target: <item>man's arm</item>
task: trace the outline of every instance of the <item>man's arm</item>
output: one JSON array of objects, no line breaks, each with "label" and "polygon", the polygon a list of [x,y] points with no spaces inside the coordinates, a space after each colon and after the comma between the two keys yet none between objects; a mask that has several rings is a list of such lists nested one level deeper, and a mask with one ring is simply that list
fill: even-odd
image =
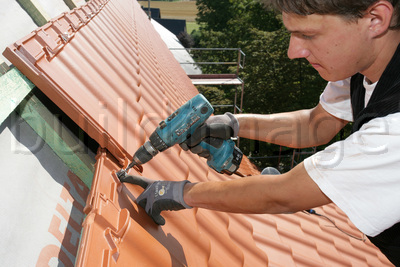
[{"label": "man's arm", "polygon": [[243,114],[235,115],[239,122],[240,127],[239,136],[244,138],[253,139],[276,144],[294,148],[302,148],[316,146],[325,144],[331,140],[348,122],[338,118],[325,111],[319,103],[315,108],[307,110],[301,110],[292,112],[267,115],[253,114]]},{"label": "man's arm", "polygon": [[304,167],[303,162],[287,173],[280,175],[260,175],[227,181],[215,181],[187,184],[184,186],[184,202],[189,206],[209,209],[227,212],[242,213],[268,213],[272,214],[290,212],[294,212],[321,206],[330,203],[330,199],[323,194],[307,173]]},{"label": "man's arm", "polygon": [[[303,162],[290,171],[281,175],[259,175],[228,181],[214,181],[185,185],[184,192],[184,201],[190,206],[228,212],[247,213],[275,213],[294,212],[327,204],[331,202],[322,192],[305,170]],[[333,116],[319,105],[312,109],[269,115],[243,114],[235,115],[240,125],[239,136],[296,148],[315,146],[329,142],[348,122]]]}]

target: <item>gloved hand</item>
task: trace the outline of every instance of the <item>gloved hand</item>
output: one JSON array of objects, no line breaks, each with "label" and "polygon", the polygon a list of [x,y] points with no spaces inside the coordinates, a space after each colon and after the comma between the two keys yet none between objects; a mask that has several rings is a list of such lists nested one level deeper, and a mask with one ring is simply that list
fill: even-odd
[{"label": "gloved hand", "polygon": [[184,202],[183,197],[183,189],[186,183],[191,183],[186,180],[177,182],[175,181],[157,181],[151,180],[147,178],[138,176],[127,175],[120,178],[121,182],[129,183],[141,186],[145,190],[136,200],[139,205],[144,208],[146,212],[153,220],[156,224],[163,225],[165,224],[165,219],[160,215],[161,211],[166,210],[173,210],[188,209],[192,208]]},{"label": "gloved hand", "polygon": [[198,145],[203,139],[211,137],[208,142],[212,145],[215,146],[214,144],[219,143],[216,139],[221,139],[226,140],[232,137],[237,137],[239,130],[239,123],[233,114],[228,112],[223,115],[219,115],[213,116],[209,118],[198,128],[194,132],[186,141],[180,144],[181,148],[186,151],[190,149],[194,153],[207,158],[207,152],[209,156],[209,151],[205,150]]}]

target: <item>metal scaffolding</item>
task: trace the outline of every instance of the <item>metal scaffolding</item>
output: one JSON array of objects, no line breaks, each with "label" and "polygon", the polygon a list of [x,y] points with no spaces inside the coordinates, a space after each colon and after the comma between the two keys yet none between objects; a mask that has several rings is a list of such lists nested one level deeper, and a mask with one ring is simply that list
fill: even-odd
[{"label": "metal scaffolding", "polygon": [[233,107],[233,114],[242,113],[243,107],[244,83],[243,79],[239,78],[239,71],[244,68],[245,60],[245,53],[239,48],[170,48],[170,50],[186,50],[189,54],[193,54],[194,51],[209,51],[213,52],[224,51],[232,51],[234,54],[236,51],[236,60],[232,61],[192,61],[178,62],[182,65],[193,65],[194,67],[201,68],[202,65],[232,65],[237,67],[234,73],[206,74],[188,74],[189,77],[194,85],[204,85],[208,86],[213,85],[236,85],[240,87],[240,105],[238,106],[237,102],[238,94],[238,90],[235,91],[235,96],[233,105],[212,105],[215,107]]}]

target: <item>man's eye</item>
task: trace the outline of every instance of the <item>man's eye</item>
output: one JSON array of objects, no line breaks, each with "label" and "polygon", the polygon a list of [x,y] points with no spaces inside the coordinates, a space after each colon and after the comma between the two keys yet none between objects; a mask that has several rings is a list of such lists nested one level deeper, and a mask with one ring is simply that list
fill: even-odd
[{"label": "man's eye", "polygon": [[306,33],[297,32],[293,33],[291,35],[297,38],[305,40],[310,40],[314,38],[315,36],[315,34],[309,33],[311,34]]},{"label": "man's eye", "polygon": [[308,40],[310,40],[314,37],[312,35],[308,35],[302,34],[301,36],[302,38]]}]

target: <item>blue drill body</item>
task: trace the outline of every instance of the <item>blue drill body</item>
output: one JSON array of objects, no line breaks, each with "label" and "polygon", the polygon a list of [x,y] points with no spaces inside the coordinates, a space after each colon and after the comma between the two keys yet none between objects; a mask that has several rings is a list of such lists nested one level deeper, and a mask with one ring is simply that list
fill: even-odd
[{"label": "blue drill body", "polygon": [[[214,111],[213,107],[203,95],[198,94],[183,105],[166,119],[160,123],[156,129],[151,135],[148,141],[142,146],[138,150],[133,156],[133,161],[125,170],[121,170],[116,174],[119,176],[125,173],[130,168],[136,165],[141,165],[147,162],[151,159],[159,152],[161,152],[176,144],[182,143],[203,123],[209,118]],[[211,157],[207,162],[209,166],[218,172],[232,174],[239,168],[243,153],[237,148],[232,140],[225,140],[219,139],[212,142],[203,141],[199,144],[204,148],[210,151]]]},{"label": "blue drill body", "polygon": [[203,123],[207,120],[214,111],[213,107],[211,105],[203,95],[198,94],[183,105],[179,108],[172,114],[166,119],[159,124],[155,131],[158,135],[161,140],[165,143],[165,147],[168,148],[176,144],[179,144],[183,142]]},{"label": "blue drill body", "polygon": [[213,145],[207,142],[207,140],[201,142],[200,146],[210,151],[211,158],[207,162],[208,166],[220,173],[224,173],[231,174],[235,172],[238,168],[241,162],[243,155],[239,148],[236,147],[234,141],[230,139],[229,140],[225,140],[214,138],[215,140],[211,142]]}]

